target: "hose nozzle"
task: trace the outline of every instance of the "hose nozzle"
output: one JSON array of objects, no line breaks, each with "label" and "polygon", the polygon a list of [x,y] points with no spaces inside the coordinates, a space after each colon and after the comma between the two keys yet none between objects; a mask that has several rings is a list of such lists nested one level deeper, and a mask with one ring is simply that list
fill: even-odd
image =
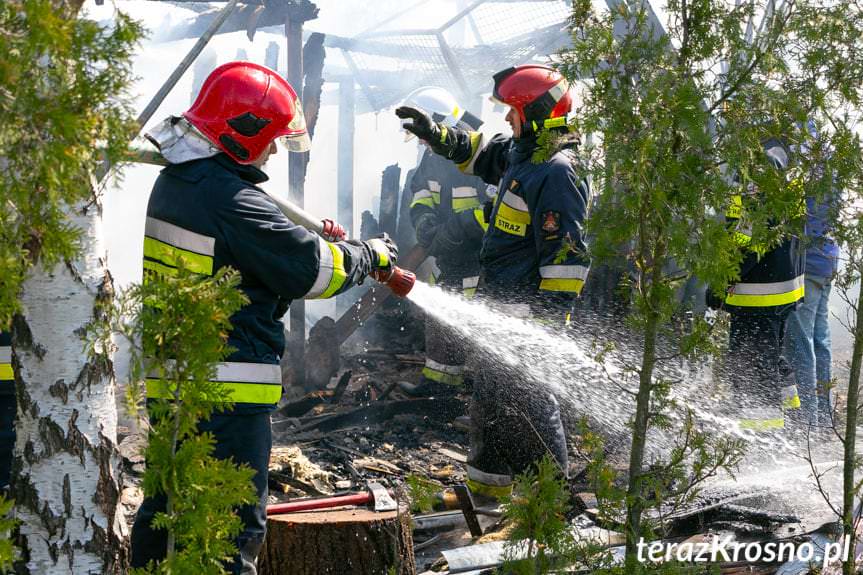
[{"label": "hose nozzle", "polygon": [[400,297],[406,297],[413,287],[417,278],[413,272],[394,266],[389,270],[378,270],[372,273],[372,277],[392,290],[394,294]]}]

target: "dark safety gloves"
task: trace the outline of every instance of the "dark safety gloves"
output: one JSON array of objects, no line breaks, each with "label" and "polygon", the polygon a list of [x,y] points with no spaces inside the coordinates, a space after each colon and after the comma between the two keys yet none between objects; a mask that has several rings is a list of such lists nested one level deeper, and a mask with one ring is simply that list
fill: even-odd
[{"label": "dark safety gloves", "polygon": [[372,271],[379,270],[390,270],[395,264],[398,257],[398,249],[396,245],[388,235],[384,233],[378,236],[362,243],[369,256]]},{"label": "dark safety gloves", "polygon": [[415,226],[415,231],[417,242],[427,250],[432,243],[438,230],[439,222],[437,215],[433,213],[424,213],[417,218]]},{"label": "dark safety gloves", "polygon": [[421,110],[407,106],[403,106],[396,109],[395,113],[399,118],[412,120],[412,122],[403,124],[404,129],[414,134],[419,138],[427,143],[434,152],[450,159],[456,150],[456,139],[452,131],[442,124],[437,123],[427,114]]}]

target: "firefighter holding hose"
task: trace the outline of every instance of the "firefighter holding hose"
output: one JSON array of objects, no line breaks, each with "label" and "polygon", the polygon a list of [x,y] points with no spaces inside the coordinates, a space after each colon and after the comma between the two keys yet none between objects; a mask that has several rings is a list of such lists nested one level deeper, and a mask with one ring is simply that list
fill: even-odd
[{"label": "firefighter holding hose", "polygon": [[[147,136],[169,163],[156,180],[148,203],[144,248],[144,274],[170,274],[181,257],[188,269],[207,276],[227,265],[242,273],[240,287],[250,302],[231,318],[232,330],[226,343],[235,350],[217,370],[216,379],[225,383],[234,404],[233,411],[217,413],[198,427],[214,435],[216,456],[248,465],[257,472],[254,478],[258,502],[238,510],[244,527],[236,542],[239,553],[228,567],[230,573],[256,574],[256,559],[265,536],[268,466],[271,444],[270,413],[276,406],[282,394],[280,360],[285,344],[282,317],[294,299],[334,297],[371,275],[389,276],[398,257],[396,245],[385,236],[364,242],[329,241],[292,222],[258,185],[268,179],[262,168],[280,140],[291,151],[306,151],[309,143],[301,105],[293,88],[273,70],[252,62],[232,62],[216,68],[205,81],[192,107],[181,116],[169,118]],[[143,567],[151,560],[160,561],[166,554],[166,531],[152,528],[152,519],[165,505],[164,497],[147,497],[140,508],[132,532],[132,567]],[[147,386],[150,399],[159,397],[159,385]]]},{"label": "firefighter holding hose", "polygon": [[[403,127],[427,142],[434,152],[451,160],[466,174],[475,174],[499,190],[489,215],[480,256],[481,274],[478,293],[497,302],[500,313],[562,322],[583,286],[589,269],[583,230],[590,190],[576,157],[577,139],[570,134],[565,120],[572,103],[566,80],[557,72],[545,66],[525,65],[501,71],[494,76],[493,100],[510,108],[506,118],[512,129],[512,137],[497,135],[488,140],[480,133],[441,124],[420,109],[404,106],[395,111],[400,118],[409,120]],[[524,471],[548,453],[555,458],[563,475],[567,474],[567,446],[558,404],[553,395],[535,384],[521,370],[514,370],[482,354],[472,354],[471,371],[475,379],[470,415],[472,420],[471,453],[468,465],[468,484],[474,494],[499,497],[511,492],[513,476]],[[540,150],[539,136],[545,132],[553,148]]]}]

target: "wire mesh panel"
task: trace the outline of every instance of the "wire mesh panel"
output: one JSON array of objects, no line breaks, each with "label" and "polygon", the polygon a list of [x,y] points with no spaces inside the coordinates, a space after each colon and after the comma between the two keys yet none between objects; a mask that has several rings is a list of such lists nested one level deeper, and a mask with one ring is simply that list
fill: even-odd
[{"label": "wire mesh panel", "polygon": [[456,89],[439,44],[437,34],[403,34],[370,38],[356,41],[349,53],[361,77],[361,85],[365,84],[373,93],[373,106],[379,109],[388,106],[402,98],[406,93],[421,85],[438,85]]},{"label": "wire mesh panel", "polygon": [[477,5],[464,16],[477,44],[494,44],[527,35],[552,25],[560,24],[566,21],[570,14],[571,9],[566,2],[558,0],[530,0],[514,1],[488,0]]},{"label": "wire mesh panel", "polygon": [[[561,0],[486,0],[475,2],[457,18],[452,19],[437,30],[370,31],[354,39],[345,50],[346,59],[374,109],[383,109],[402,99],[412,90],[423,85],[442,86],[457,94],[467,95],[465,91],[476,94],[487,90],[492,72],[527,61],[534,56],[555,51],[566,37],[565,26],[571,10],[568,2]],[[446,32],[461,24],[468,33],[456,38]]]}]

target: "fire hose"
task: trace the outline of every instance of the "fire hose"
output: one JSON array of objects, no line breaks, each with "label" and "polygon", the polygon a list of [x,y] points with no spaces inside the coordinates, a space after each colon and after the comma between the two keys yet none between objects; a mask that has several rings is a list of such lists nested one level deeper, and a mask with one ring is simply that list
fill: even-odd
[{"label": "fire hose", "polygon": [[[329,241],[341,241],[346,239],[346,231],[343,226],[330,219],[320,219],[289,201],[274,195],[268,194],[288,219]],[[376,271],[371,274],[374,279],[386,286],[397,296],[404,297],[409,293],[415,284],[416,278],[414,272],[392,265],[388,270],[382,270]],[[133,149],[132,158],[136,161],[142,163],[165,166],[168,162],[157,152],[146,150]]]},{"label": "fire hose", "polygon": [[[275,202],[281,211],[293,222],[304,227],[329,241],[340,241],[345,239],[346,233],[344,227],[330,219],[320,219],[287,200],[270,194],[271,199]],[[396,296],[405,297],[412,289],[416,280],[415,273],[396,266],[392,266],[387,270],[376,271],[371,274],[374,279],[390,288]]]}]

